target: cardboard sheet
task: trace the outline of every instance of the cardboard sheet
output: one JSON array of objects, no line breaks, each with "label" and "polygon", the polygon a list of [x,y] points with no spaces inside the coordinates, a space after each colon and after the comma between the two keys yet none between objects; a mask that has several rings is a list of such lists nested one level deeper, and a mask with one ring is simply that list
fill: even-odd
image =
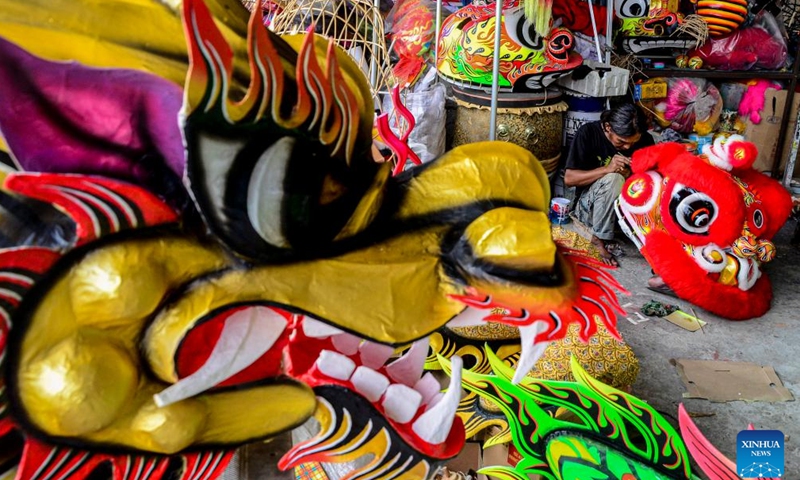
[{"label": "cardboard sheet", "polygon": [[794,399],[790,391],[784,387],[773,368],[748,362],[718,361],[679,359],[673,361],[676,366],[682,381],[687,389],[684,398],[704,398],[713,402],[746,401],[774,402],[789,401]]},{"label": "cardboard sheet", "polygon": [[[509,455],[509,444],[501,444],[489,447],[483,450],[483,460],[482,467],[495,466],[511,466]],[[491,476],[480,474],[478,476],[478,480],[495,480],[496,476]]]},{"label": "cardboard sheet", "polygon": [[475,442],[467,442],[461,452],[454,458],[447,461],[446,464],[447,468],[452,472],[468,472],[469,470],[473,470],[477,471],[481,466],[482,451],[480,443]]},{"label": "cardboard sheet", "polygon": [[[476,442],[467,442],[463,450],[453,459],[446,462],[446,466],[449,472],[456,472],[467,473],[471,470],[476,471],[483,467],[499,465],[506,466],[510,466],[509,459],[509,448],[508,444],[495,445],[484,450],[481,448],[481,444]],[[486,480],[495,479],[482,474],[478,474],[478,480]],[[454,476],[446,478],[455,478],[455,474]]]},{"label": "cardboard sheet", "polygon": [[784,139],[777,138],[783,119],[783,112],[787,97],[787,93],[784,89],[779,91],[769,87],[764,93],[765,102],[761,113],[761,122],[757,124],[753,123],[747,115],[745,122],[746,128],[744,134],[746,140],[755,143],[758,149],[758,157],[754,164],[755,169],[761,171],[767,171],[771,170],[779,140],[784,141],[783,152],[781,160],[781,168],[783,168],[791,148],[792,134],[795,127],[800,96],[795,95],[787,123],[787,133]]}]

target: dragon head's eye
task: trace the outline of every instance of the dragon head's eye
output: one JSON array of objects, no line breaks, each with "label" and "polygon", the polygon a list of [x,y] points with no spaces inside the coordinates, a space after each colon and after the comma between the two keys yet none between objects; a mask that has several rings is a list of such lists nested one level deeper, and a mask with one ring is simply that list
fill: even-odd
[{"label": "dragon head's eye", "polygon": [[505,30],[514,41],[520,45],[535,50],[541,50],[544,45],[544,39],[536,32],[535,25],[526,19],[523,7],[517,7],[504,14]]},{"label": "dragon head's eye", "polygon": [[616,7],[616,13],[619,18],[639,18],[647,15],[649,8],[649,0],[622,0]]},{"label": "dragon head's eye", "polygon": [[682,231],[691,234],[707,234],[711,225],[716,220],[718,213],[718,208],[716,204],[708,195],[682,185],[678,184],[673,191],[670,201],[669,206],[670,213]]}]

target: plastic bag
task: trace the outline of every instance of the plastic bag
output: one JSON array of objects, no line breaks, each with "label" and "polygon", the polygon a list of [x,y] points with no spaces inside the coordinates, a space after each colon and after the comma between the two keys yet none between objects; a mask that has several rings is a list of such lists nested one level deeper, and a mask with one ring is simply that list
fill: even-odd
[{"label": "plastic bag", "polygon": [[[584,60],[592,60],[601,62],[605,59],[599,59],[597,55],[597,49],[595,45],[595,41],[592,37],[577,33],[573,33],[575,45],[573,51],[581,55]],[[605,37],[599,34],[598,39],[601,45],[605,45]]]},{"label": "plastic bag", "polygon": [[[445,152],[445,99],[446,87],[441,83],[431,84],[431,82],[421,81],[415,90],[403,94],[403,100],[406,107],[414,116],[416,127],[412,130],[408,139],[408,144],[424,163],[439,157]],[[393,131],[400,137],[400,128],[397,115],[391,114],[389,124]],[[383,103],[383,111],[392,113],[394,109],[391,98],[387,95]]]},{"label": "plastic bag", "polygon": [[777,21],[772,14],[764,10],[760,12],[751,26],[740,28],[729,35],[721,38],[711,38],[700,48],[690,52],[689,56],[699,56],[703,61],[705,65],[724,70],[746,70],[757,68],[776,70],[785,66],[787,59],[787,45]]},{"label": "plastic bag", "polygon": [[723,99],[723,108],[729,110],[737,110],[747,89],[747,85],[740,83],[723,83],[720,87],[720,92]]},{"label": "plastic bag", "polygon": [[711,132],[718,121],[723,105],[722,98],[717,88],[711,83],[704,79],[675,78],[669,80],[668,93],[666,99],[656,105],[657,112],[661,113],[672,129],[684,133],[696,132],[701,135],[706,135]]}]

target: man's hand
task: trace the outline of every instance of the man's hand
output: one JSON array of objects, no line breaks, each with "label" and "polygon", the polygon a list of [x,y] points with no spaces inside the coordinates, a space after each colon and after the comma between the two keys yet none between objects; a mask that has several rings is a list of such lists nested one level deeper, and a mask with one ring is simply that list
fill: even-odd
[{"label": "man's hand", "polygon": [[592,184],[599,179],[610,173],[617,173],[622,175],[626,178],[630,176],[631,172],[629,166],[631,162],[629,158],[619,154],[616,154],[607,165],[596,168],[592,170],[566,169],[564,180],[566,186],[586,187]]},{"label": "man's hand", "polygon": [[624,156],[620,154],[616,154],[609,162],[606,167],[607,173],[619,173],[625,176],[630,173],[629,168],[631,162],[630,158]]}]

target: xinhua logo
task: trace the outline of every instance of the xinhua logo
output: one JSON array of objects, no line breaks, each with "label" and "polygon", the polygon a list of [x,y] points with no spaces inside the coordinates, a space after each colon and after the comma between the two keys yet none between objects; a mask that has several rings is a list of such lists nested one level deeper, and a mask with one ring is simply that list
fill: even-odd
[{"label": "xinhua logo", "polygon": [[784,436],[782,432],[777,430],[743,430],[737,436],[737,469],[740,477],[747,478],[783,478],[784,466]]}]

